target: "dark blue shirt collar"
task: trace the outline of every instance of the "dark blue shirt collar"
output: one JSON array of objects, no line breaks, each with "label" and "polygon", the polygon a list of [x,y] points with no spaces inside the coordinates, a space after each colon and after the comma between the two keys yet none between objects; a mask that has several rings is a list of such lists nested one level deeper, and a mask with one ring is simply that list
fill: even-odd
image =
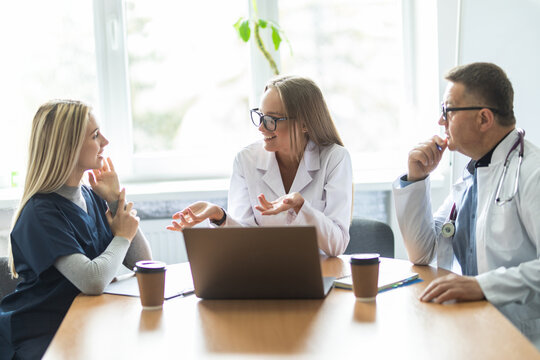
[{"label": "dark blue shirt collar", "polygon": [[467,170],[471,175],[474,174],[475,169],[481,167],[487,167],[490,165],[492,156],[497,146],[512,132],[510,131],[502,138],[501,139],[491,150],[478,160],[472,160],[468,163],[467,168]]}]

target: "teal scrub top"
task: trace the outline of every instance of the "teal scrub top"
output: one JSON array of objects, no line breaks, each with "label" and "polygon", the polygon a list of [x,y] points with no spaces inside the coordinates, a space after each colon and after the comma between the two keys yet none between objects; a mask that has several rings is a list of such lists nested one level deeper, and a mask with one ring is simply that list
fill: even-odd
[{"label": "teal scrub top", "polygon": [[38,359],[42,357],[71,304],[80,291],[53,266],[59,257],[76,253],[81,253],[92,259],[100,255],[110,243],[113,237],[105,215],[107,208],[106,202],[86,186],[82,186],[82,194],[86,201],[88,213],[71,201],[55,193],[34,195],[25,206],[11,234],[12,249],[16,272],[24,279],[18,285],[15,292],[5,297],[0,304],[0,360],[16,358],[31,359]]}]

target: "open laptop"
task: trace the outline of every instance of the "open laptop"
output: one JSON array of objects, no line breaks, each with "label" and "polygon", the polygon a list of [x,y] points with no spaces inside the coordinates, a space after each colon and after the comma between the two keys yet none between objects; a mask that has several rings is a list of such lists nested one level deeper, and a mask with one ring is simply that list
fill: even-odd
[{"label": "open laptop", "polygon": [[287,226],[285,227],[234,227],[212,228],[189,228],[183,230],[184,240],[193,278],[195,293],[198,297],[206,299],[265,299],[324,298],[331,288],[334,278],[322,278],[316,232],[314,226]]}]

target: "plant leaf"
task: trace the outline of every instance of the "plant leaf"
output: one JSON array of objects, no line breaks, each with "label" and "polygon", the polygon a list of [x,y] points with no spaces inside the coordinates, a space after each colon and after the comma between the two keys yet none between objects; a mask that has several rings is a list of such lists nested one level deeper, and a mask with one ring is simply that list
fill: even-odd
[{"label": "plant leaf", "polygon": [[259,26],[262,28],[266,28],[266,27],[268,23],[267,21],[260,19],[259,20]]},{"label": "plant leaf", "polygon": [[249,22],[248,18],[240,23],[238,30],[239,35],[244,42],[248,42],[250,37],[251,30],[250,29]]},{"label": "plant leaf", "polygon": [[239,28],[242,21],[243,21],[244,17],[240,17],[234,25],[233,25],[236,30],[238,31]]},{"label": "plant leaf", "polygon": [[272,39],[274,46],[275,50],[278,50],[282,39],[277,28],[272,25],[271,27],[272,29]]}]

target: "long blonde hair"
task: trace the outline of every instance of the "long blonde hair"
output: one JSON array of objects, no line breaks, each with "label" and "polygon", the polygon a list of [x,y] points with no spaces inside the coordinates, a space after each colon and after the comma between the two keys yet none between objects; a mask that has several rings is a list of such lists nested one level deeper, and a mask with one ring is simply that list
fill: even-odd
[{"label": "long blonde hair", "polygon": [[[66,182],[76,166],[81,148],[83,144],[91,109],[88,105],[78,101],[68,100],[54,100],[41,105],[33,120],[29,145],[27,170],[22,198],[13,218],[11,230],[14,228],[24,207],[31,197],[38,193],[50,193],[56,191]],[[8,248],[10,270],[14,278],[18,277],[13,259],[11,236]]]},{"label": "long blonde hair", "polygon": [[[320,146],[325,146],[336,144],[343,146],[343,143],[334,124],[320,88],[311,79],[295,76],[280,76],[269,81],[265,87],[265,92],[270,88],[276,89],[283,103],[285,110],[290,133],[290,144],[297,161],[301,160],[307,141],[310,139]],[[305,137],[300,135],[305,133]]]}]

